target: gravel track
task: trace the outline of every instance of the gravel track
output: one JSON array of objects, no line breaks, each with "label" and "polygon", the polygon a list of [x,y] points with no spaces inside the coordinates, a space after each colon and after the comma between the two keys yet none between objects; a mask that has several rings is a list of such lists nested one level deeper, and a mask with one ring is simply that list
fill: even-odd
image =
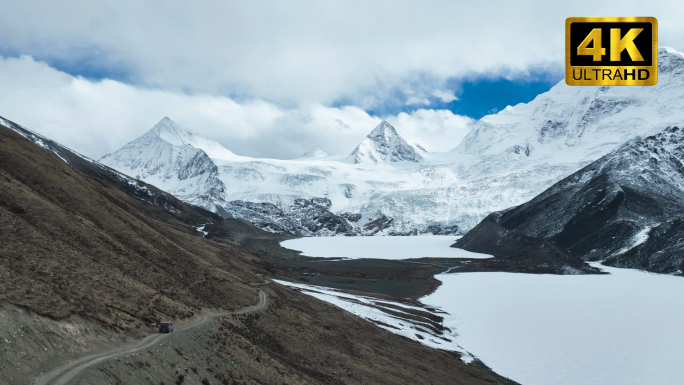
[{"label": "gravel track", "polygon": [[[56,368],[34,380],[31,384],[38,385],[64,385],[73,383],[83,372],[93,366],[117,357],[130,354],[153,347],[166,339],[171,334],[152,334],[134,343],[108,351],[84,357],[68,363]],[[263,291],[259,289],[259,299],[257,304],[246,307],[237,311],[217,313],[195,317],[188,323],[175,329],[174,333],[182,333],[199,327],[205,324],[212,319],[226,315],[252,313],[266,308],[268,304],[268,295]]]}]

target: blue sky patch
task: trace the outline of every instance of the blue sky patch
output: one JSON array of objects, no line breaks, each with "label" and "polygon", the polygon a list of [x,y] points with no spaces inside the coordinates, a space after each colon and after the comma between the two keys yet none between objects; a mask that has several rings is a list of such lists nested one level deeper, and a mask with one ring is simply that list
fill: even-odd
[{"label": "blue sky patch", "polygon": [[457,83],[451,86],[459,91],[454,92],[460,100],[449,103],[446,108],[457,114],[464,115],[477,119],[489,114],[497,113],[507,106],[530,102],[538,95],[547,91],[562,80],[563,74],[534,74],[529,77],[510,80],[505,78],[491,79],[473,79]]},{"label": "blue sky patch", "polygon": [[446,89],[451,91],[460,99],[446,103],[431,95],[421,95],[415,99],[426,98],[430,104],[415,103],[410,105],[405,103],[409,96],[399,90],[388,101],[385,105],[367,111],[372,115],[381,116],[395,115],[401,112],[409,113],[422,108],[431,109],[448,109],[456,114],[468,116],[475,119],[500,111],[507,106],[530,102],[538,95],[547,91],[564,78],[561,71],[540,71],[508,78],[502,77],[472,77],[457,79],[452,79],[447,82]]}]

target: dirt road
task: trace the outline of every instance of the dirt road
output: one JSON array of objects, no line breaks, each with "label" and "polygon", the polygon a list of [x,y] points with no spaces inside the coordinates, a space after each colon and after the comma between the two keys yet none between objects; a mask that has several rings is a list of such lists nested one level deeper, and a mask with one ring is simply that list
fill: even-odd
[{"label": "dirt road", "polygon": [[[73,383],[81,373],[87,369],[108,360],[121,356],[126,355],[150,348],[165,340],[171,334],[152,334],[135,343],[108,351],[84,357],[56,368],[34,380],[31,384],[38,385],[63,385]],[[218,313],[197,317],[193,319],[189,323],[175,329],[174,333],[182,333],[204,325],[210,320],[217,317],[234,314],[243,314],[258,311],[267,307],[268,295],[259,289],[259,299],[257,304],[249,306],[237,311]]]}]

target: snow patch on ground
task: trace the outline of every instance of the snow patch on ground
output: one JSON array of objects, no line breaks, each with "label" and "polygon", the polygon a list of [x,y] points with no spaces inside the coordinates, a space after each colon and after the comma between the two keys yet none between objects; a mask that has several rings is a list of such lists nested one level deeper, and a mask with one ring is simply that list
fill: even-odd
[{"label": "snow patch on ground", "polygon": [[484,259],[491,258],[491,255],[470,252],[465,250],[449,247],[461,237],[457,236],[440,236],[424,235],[422,236],[392,236],[370,237],[309,237],[290,240],[281,242],[281,246],[294,250],[301,251],[304,255],[312,257],[342,258],[359,259],[363,258],[390,259],[396,260],[412,258],[455,258]]},{"label": "snow patch on ground", "polygon": [[209,234],[208,233],[207,231],[204,231],[204,229],[206,225],[202,225],[196,228],[197,231],[202,233],[203,235],[203,237],[205,237]]},{"label": "snow patch on ground", "polygon": [[632,239],[632,243],[616,252],[612,255],[619,255],[624,253],[642,244],[648,240],[650,231],[654,226],[646,226],[636,234],[634,236]]},{"label": "snow patch on ground", "polygon": [[647,241],[652,227],[648,226],[647,226],[634,236],[633,243],[631,248],[633,248]]},{"label": "snow patch on ground", "polygon": [[648,273],[636,270],[615,268],[594,264],[611,275],[536,275],[492,272],[482,273],[441,274],[436,277],[444,283],[433,293],[420,301],[458,316],[445,320],[445,325],[453,329],[459,327],[456,342],[498,373],[526,385],[616,384],[681,384],[684,371],[684,282],[681,277]]},{"label": "snow patch on ground", "polygon": [[[394,333],[408,338],[430,347],[462,353],[460,358],[466,363],[471,363],[475,358],[454,342],[456,334],[453,330],[446,329],[441,334],[430,332],[425,325],[430,321],[426,318],[424,323],[407,318],[401,318],[387,313],[377,307],[386,308],[385,305],[396,306],[406,309],[424,312],[428,311],[446,319],[451,316],[442,312],[385,300],[380,300],[370,297],[349,294],[328,288],[278,280],[274,281],[339,307],[366,320],[374,323],[380,327]],[[389,308],[392,312],[409,315],[409,313],[393,308]]]}]

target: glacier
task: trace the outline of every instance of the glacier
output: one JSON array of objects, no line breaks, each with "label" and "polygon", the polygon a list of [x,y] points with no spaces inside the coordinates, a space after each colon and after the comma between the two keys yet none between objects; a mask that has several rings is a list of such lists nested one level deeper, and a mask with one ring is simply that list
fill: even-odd
[{"label": "glacier", "polygon": [[684,123],[684,54],[662,46],[659,50],[659,83],[651,87],[570,87],[561,82],[529,103],[521,103],[480,119],[461,143],[448,152],[428,152],[418,145],[410,145],[389,123],[382,121],[348,156],[328,155],[319,148],[314,148],[299,159],[288,160],[253,158],[237,155],[216,142],[182,129],[166,117],[149,131],[114,153],[103,157],[99,162],[171,193],[181,199],[225,216],[243,218],[267,230],[302,235],[357,235],[460,234],[472,228],[490,213],[524,203],[566,176],[612,151],[628,140],[652,135],[664,127]]}]

